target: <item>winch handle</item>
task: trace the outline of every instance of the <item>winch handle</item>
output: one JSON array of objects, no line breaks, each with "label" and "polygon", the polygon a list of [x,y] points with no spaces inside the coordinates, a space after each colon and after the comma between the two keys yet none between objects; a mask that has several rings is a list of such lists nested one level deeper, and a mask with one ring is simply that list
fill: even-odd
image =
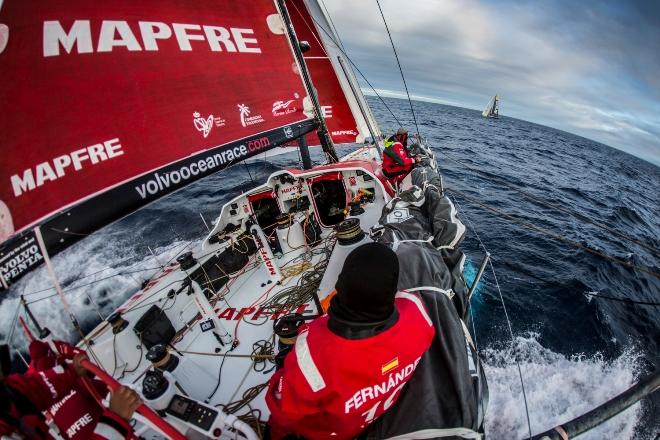
[{"label": "winch handle", "polygon": [[[166,421],[161,418],[158,414],[146,405],[143,402],[137,409],[136,411],[143,416],[169,439],[174,440],[186,440],[186,437]],[[80,364],[84,368],[95,375],[109,387],[113,391],[119,388],[121,384],[96,365],[91,362],[87,359],[83,359]]]}]

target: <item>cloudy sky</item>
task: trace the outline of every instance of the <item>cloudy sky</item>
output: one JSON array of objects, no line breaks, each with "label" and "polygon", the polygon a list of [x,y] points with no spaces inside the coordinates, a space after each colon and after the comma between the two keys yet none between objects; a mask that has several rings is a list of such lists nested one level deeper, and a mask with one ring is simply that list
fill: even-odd
[{"label": "cloudy sky", "polygon": [[[380,0],[393,35],[411,93],[443,103],[482,110],[492,94],[502,95],[501,114],[569,131],[623,150],[660,165],[660,0],[640,1],[599,1],[439,0]],[[404,90],[375,0],[325,0],[326,5],[350,56],[375,87],[400,95]]]}]

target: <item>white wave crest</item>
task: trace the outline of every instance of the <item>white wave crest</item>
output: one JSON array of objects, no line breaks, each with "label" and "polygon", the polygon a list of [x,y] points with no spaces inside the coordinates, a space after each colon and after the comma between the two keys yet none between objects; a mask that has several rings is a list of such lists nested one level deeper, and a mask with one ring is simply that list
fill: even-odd
[{"label": "white wave crest", "polygon": [[[52,259],[55,272],[58,276],[65,292],[65,296],[73,313],[81,323],[92,324],[101,320],[108,315],[128,297],[140,288],[141,282],[153,276],[158,270],[186,248],[192,248],[197,244],[178,240],[166,246],[153,248],[156,258],[148,252],[145,245],[143,250],[135,246],[108,244],[113,242],[113,234],[106,233],[90,237]],[[31,309],[41,325],[49,328],[56,339],[74,342],[80,340],[80,335],[75,331],[44,266],[29,274],[12,287],[7,298],[0,304],[0,339],[7,340],[12,331],[11,327],[19,304],[19,296],[24,293]],[[12,342],[12,346],[23,349],[27,348],[27,342],[20,328],[14,328]]]},{"label": "white wave crest", "polygon": [[[639,357],[633,350],[627,350],[619,358],[609,361],[598,355],[589,357],[577,355],[568,358],[545,348],[538,342],[538,334],[532,334],[527,337],[517,337],[516,341],[528,404],[532,434],[537,434],[585,413],[627,389],[635,382]],[[481,351],[490,394],[490,398],[486,418],[486,433],[490,439],[521,439],[529,436],[521,386],[513,351],[510,346],[504,350],[489,348]],[[582,435],[579,439],[633,439],[636,425],[643,414],[639,403],[602,425]]]}]

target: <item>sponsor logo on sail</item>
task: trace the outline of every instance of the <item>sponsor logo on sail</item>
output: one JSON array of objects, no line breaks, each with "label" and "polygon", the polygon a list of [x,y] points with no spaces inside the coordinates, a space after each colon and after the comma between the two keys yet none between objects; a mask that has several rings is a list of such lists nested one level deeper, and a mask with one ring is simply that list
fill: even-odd
[{"label": "sponsor logo on sail", "polygon": [[277,117],[282,116],[296,112],[298,110],[294,99],[290,99],[292,100],[282,101],[283,100],[275,101],[272,105],[272,112],[273,116]]},{"label": "sponsor logo on sail", "polygon": [[43,257],[39,249],[34,232],[30,232],[21,239],[17,244],[6,247],[0,257],[0,290],[4,289],[8,289],[11,284],[33,268],[41,264]]},{"label": "sponsor logo on sail", "polygon": [[219,152],[215,152],[195,160],[170,171],[153,173],[150,179],[135,188],[141,198],[145,200],[148,196],[152,196],[164,191],[168,191],[171,187],[175,187],[190,179],[194,179],[199,175],[206,175],[216,168],[221,168],[241,160],[247,156],[254,154],[270,146],[272,142],[268,136],[264,136],[259,138],[251,140],[246,143],[226,148]]},{"label": "sponsor logo on sail", "polygon": [[32,191],[50,181],[54,181],[68,174],[72,174],[82,169],[93,165],[97,165],[107,160],[122,156],[124,153],[119,138],[115,138],[109,140],[75,150],[69,153],[56,157],[50,161],[39,163],[33,168],[24,169],[22,173],[12,175],[10,179],[15,196],[18,197],[27,192]]},{"label": "sponsor logo on sail", "polygon": [[246,127],[264,122],[263,118],[260,114],[256,115],[251,115],[251,110],[246,104],[240,104],[237,106],[239,110],[241,123],[243,127]]},{"label": "sponsor logo on sail", "polygon": [[321,106],[322,113],[324,118],[327,119],[332,118],[333,116],[333,109],[331,105],[327,105],[325,106]]},{"label": "sponsor logo on sail", "polygon": [[220,117],[215,117],[212,114],[205,118],[201,116],[199,112],[195,111],[193,114],[193,123],[195,128],[202,134],[204,138],[208,137],[214,125],[218,127],[224,126],[226,121]]},{"label": "sponsor logo on sail", "polygon": [[[181,51],[208,50],[222,54],[262,53],[253,29],[245,28],[159,22],[145,21],[131,22],[115,19],[97,21],[87,20],[76,20],[69,26],[70,21],[64,25],[58,20],[43,22],[43,57],[49,57],[64,54],[80,54],[112,52],[116,48],[138,54],[144,51],[160,51],[160,45],[166,40],[174,40]],[[0,49],[8,36],[8,28],[0,24]],[[100,32],[94,31],[100,27]]]},{"label": "sponsor logo on sail", "polygon": [[344,135],[357,136],[358,134],[358,132],[354,130],[335,130],[337,131],[332,131],[331,134],[333,136],[340,136]]},{"label": "sponsor logo on sail", "polygon": [[213,115],[209,115],[207,118],[201,117],[199,112],[193,112],[193,122],[196,129],[201,132],[204,138],[207,138],[210,133],[213,126]]}]

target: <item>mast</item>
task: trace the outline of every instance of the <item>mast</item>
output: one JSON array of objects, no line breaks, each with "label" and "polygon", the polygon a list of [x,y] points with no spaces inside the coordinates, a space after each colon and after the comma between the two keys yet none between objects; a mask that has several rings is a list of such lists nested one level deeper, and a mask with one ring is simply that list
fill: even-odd
[{"label": "mast", "polygon": [[284,0],[277,0],[277,4],[285,24],[290,42],[300,68],[300,72],[307,90],[312,101],[319,125],[317,133],[323,150],[328,156],[330,163],[338,162],[338,158],[323,115],[316,91],[310,76],[297,38],[286,6]]}]

